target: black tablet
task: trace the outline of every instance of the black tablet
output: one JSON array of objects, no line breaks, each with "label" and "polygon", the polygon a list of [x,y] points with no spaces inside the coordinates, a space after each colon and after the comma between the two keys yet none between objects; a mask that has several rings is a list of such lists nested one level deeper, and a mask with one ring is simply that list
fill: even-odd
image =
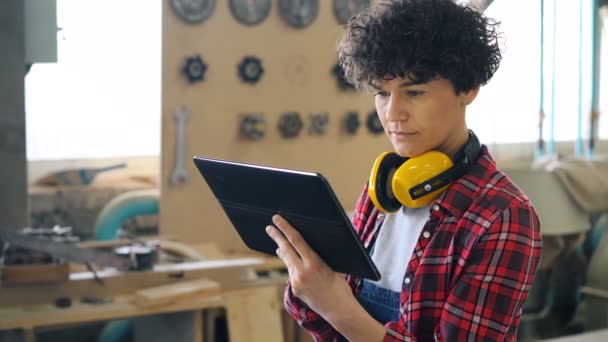
[{"label": "black tablet", "polygon": [[272,216],[278,213],[288,220],[326,263],[335,271],[373,280],[380,280],[380,274],[358,238],[351,223],[326,179],[321,174],[201,157],[194,157],[195,164],[237,231],[243,241],[250,249],[274,256],[277,246],[265,231],[265,227],[272,223]]}]

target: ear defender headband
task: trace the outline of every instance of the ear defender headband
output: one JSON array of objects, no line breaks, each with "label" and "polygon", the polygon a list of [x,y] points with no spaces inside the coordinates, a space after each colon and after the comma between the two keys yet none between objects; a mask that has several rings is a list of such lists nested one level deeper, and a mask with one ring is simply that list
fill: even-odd
[{"label": "ear defender headband", "polygon": [[463,176],[476,161],[481,149],[479,141],[473,132],[469,130],[469,138],[467,142],[454,156],[454,163],[447,155],[437,151],[429,151],[415,157],[409,158],[402,157],[393,152],[384,152],[374,161],[368,185],[368,193],[375,206],[383,212],[395,212],[402,206],[417,208],[427,205],[437,198],[452,182]]}]

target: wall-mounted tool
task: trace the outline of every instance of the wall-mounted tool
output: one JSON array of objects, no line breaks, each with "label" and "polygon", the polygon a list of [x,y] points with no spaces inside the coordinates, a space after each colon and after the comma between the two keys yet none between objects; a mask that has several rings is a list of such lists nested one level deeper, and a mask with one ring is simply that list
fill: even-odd
[{"label": "wall-mounted tool", "polygon": [[304,28],[310,25],[317,18],[319,10],[319,4],[318,0],[279,0],[279,11],[281,16],[288,25],[295,28]]},{"label": "wall-mounted tool", "polygon": [[247,26],[254,26],[259,24],[265,20],[270,13],[271,5],[271,0],[230,0],[229,4],[231,12],[234,18],[240,23]]},{"label": "wall-mounted tool", "polygon": [[351,17],[355,16],[359,13],[365,8],[369,6],[369,0],[333,0],[333,9],[334,15],[336,19],[340,25],[345,25]]},{"label": "wall-mounted tool", "polygon": [[310,119],[309,134],[314,135],[326,135],[327,128],[329,121],[329,114],[326,112],[316,112],[310,114]]},{"label": "wall-mounted tool", "polygon": [[172,8],[177,17],[187,24],[198,24],[203,22],[211,16],[215,8],[216,0],[170,0]]},{"label": "wall-mounted tool", "polygon": [[239,76],[244,83],[254,84],[258,82],[264,73],[264,69],[262,65],[262,61],[258,57],[254,56],[245,56],[241,62],[238,66],[238,72]]},{"label": "wall-mounted tool", "polygon": [[290,138],[294,138],[298,136],[303,127],[303,121],[299,113],[295,112],[286,112],[281,115],[278,125],[278,129],[282,137],[287,139]]},{"label": "wall-mounted tool", "polygon": [[339,64],[335,64],[331,71],[332,74],[335,78],[337,83],[336,83],[338,88],[343,91],[352,91],[356,88],[345,79],[343,70]]},{"label": "wall-mounted tool", "polygon": [[208,66],[200,55],[196,55],[187,58],[183,67],[182,72],[186,77],[190,83],[192,83],[204,81],[205,76]]},{"label": "wall-mounted tool", "polygon": [[239,136],[247,140],[251,140],[256,141],[263,139],[265,135],[266,131],[266,120],[263,114],[246,114],[242,116],[239,127]]},{"label": "wall-mounted tool", "polygon": [[380,134],[384,132],[384,129],[376,111],[373,111],[368,114],[367,121],[367,127],[370,132],[375,135],[376,135]]},{"label": "wall-mounted tool", "polygon": [[185,163],[185,144],[186,124],[191,112],[187,108],[183,107],[174,112],[175,126],[175,165],[170,178],[171,184],[175,186],[187,182],[188,178],[187,169]]},{"label": "wall-mounted tool", "polygon": [[359,128],[361,124],[360,117],[359,113],[356,111],[351,111],[346,113],[343,120],[344,129],[347,135],[355,135]]}]

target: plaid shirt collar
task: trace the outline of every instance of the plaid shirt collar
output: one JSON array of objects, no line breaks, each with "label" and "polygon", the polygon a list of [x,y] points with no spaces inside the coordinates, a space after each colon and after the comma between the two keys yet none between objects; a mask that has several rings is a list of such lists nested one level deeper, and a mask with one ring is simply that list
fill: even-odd
[{"label": "plaid shirt collar", "polygon": [[480,180],[488,179],[490,175],[496,173],[496,164],[489,154],[487,147],[485,145],[481,148],[478,160],[472,165],[470,170],[463,176],[457,180],[432,203],[431,206],[437,205],[441,208],[445,209],[451,216],[456,217],[462,216],[474,199],[476,194],[482,190],[480,186]]}]

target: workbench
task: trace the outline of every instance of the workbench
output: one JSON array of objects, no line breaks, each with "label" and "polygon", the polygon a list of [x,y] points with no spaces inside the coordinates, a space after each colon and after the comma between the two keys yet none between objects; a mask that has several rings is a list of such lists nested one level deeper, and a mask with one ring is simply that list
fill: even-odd
[{"label": "workbench", "polygon": [[[280,296],[287,278],[279,276],[256,279],[256,272],[270,272],[280,266],[280,262],[273,258],[229,258],[231,259],[190,262],[181,264],[157,265],[152,271],[124,272],[109,270],[97,273],[105,285],[100,285],[94,278],[91,272],[72,273],[66,283],[2,288],[0,292],[0,337],[11,335],[7,331],[16,329],[22,331],[24,341],[35,341],[36,330],[100,321],[181,313],[187,313],[190,321],[191,331],[183,332],[187,339],[179,338],[175,340],[204,341],[204,314],[206,310],[225,309],[231,341],[285,341],[283,315],[284,311]],[[202,279],[207,279],[220,285],[216,288],[177,299],[169,303],[142,306],[137,304],[136,294],[147,288],[178,285],[182,283],[195,282]],[[71,303],[70,307],[62,308],[52,304],[57,297],[70,297]],[[94,303],[91,298],[100,300]]]}]

